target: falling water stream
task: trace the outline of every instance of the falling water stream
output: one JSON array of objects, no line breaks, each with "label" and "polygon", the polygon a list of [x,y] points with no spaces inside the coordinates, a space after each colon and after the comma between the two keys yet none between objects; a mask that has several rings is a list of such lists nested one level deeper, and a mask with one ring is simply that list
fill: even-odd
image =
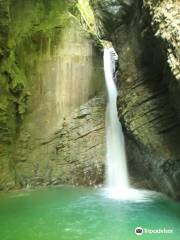
[{"label": "falling water stream", "polygon": [[117,54],[112,46],[111,48],[104,48],[104,70],[106,86],[108,95],[108,99],[106,113],[106,150],[107,154],[106,155],[106,184],[108,195],[108,197],[113,198],[127,200],[142,200],[146,198],[149,193],[145,191],[134,189],[129,186],[128,177],[127,165],[125,148],[124,137],[121,124],[118,118],[117,107],[116,103],[117,99],[117,90],[114,77],[115,67],[115,62]]},{"label": "falling water stream", "polygon": [[116,105],[117,95],[117,91],[115,83],[113,77],[114,67],[115,61],[113,61],[113,48],[104,48],[104,69],[106,85],[108,96],[108,100],[106,114],[106,136],[107,158],[107,187],[116,191],[122,192],[128,188],[128,177],[126,161],[126,155],[125,151],[124,138],[121,125],[118,118]]}]

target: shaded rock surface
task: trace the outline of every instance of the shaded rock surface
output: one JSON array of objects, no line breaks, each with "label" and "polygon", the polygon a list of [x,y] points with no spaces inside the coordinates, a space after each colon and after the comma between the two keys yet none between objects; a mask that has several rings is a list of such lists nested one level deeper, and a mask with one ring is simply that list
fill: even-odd
[{"label": "shaded rock surface", "polygon": [[14,162],[16,185],[20,187],[31,187],[41,185],[71,184],[76,185],[97,185],[103,183],[104,170],[105,148],[104,126],[105,102],[104,96],[100,96],[92,99],[84,105],[83,105],[64,120],[61,128],[51,136],[45,140],[35,139],[25,130],[21,132],[19,139],[16,144],[15,160]]},{"label": "shaded rock surface", "polygon": [[118,75],[119,94],[117,102],[119,117],[123,125],[126,139],[126,143],[130,175],[141,181],[149,179],[148,185],[176,198],[180,198],[180,182],[179,178],[180,166],[180,150],[179,145],[180,139],[179,100],[179,45],[180,27],[179,23],[180,11],[180,5],[179,1],[170,1],[166,0],[162,1],[127,1],[123,0],[111,1],[105,1],[105,4],[97,0],[90,0],[96,16],[99,32],[101,37],[112,42],[119,56],[119,77]]}]

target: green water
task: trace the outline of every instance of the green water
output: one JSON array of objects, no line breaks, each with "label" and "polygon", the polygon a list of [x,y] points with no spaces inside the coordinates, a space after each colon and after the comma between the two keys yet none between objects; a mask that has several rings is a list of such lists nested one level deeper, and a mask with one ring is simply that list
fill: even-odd
[{"label": "green water", "polygon": [[[108,199],[101,189],[75,188],[63,187],[32,191],[12,193],[0,194],[0,240],[122,240],[145,239],[161,239],[173,240],[180,239],[180,204],[174,202],[165,198],[159,197],[155,197],[150,201],[142,201],[138,202],[128,201],[123,201]],[[174,232],[170,234],[145,234],[141,236],[135,236],[134,229],[139,226],[151,229],[157,229],[162,228],[173,229]]]}]

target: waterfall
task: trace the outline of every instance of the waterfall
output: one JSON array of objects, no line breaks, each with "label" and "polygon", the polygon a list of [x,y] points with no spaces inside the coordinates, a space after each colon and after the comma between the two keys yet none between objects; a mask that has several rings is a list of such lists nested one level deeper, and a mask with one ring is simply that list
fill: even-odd
[{"label": "waterfall", "polygon": [[128,189],[128,175],[127,170],[126,157],[124,139],[122,128],[118,118],[117,111],[116,103],[117,97],[117,91],[113,76],[115,67],[115,60],[113,56],[115,52],[113,48],[104,48],[104,69],[106,85],[108,96],[108,100],[106,114],[106,142],[107,152],[106,159],[107,157],[106,178],[106,184],[108,189],[113,191],[114,193],[121,194]]},{"label": "waterfall", "polygon": [[117,91],[114,79],[115,65],[116,58],[118,58],[116,53],[113,48],[104,48],[104,69],[106,85],[108,96],[108,100],[106,112],[106,144],[107,152],[106,159],[107,157],[106,164],[106,191],[109,198],[124,200],[140,202],[144,201],[148,201],[147,197],[149,193],[148,191],[135,189],[130,187],[128,181],[128,173],[127,169],[125,148],[124,139],[122,128],[118,118],[116,103],[117,99]]}]

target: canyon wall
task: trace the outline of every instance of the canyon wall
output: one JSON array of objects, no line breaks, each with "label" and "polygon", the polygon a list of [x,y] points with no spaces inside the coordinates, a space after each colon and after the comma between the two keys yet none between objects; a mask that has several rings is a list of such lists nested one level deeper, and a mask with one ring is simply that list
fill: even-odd
[{"label": "canyon wall", "polygon": [[176,198],[180,198],[180,151],[179,144],[180,140],[179,97],[179,82],[180,78],[179,51],[180,23],[179,25],[180,9],[180,5],[179,1],[162,0],[158,1],[149,0],[145,1],[127,1],[123,0],[109,1],[90,0],[91,4],[94,10],[99,34],[101,38],[112,42],[119,56],[119,68],[118,79],[119,95],[117,101],[118,113],[124,129],[130,176],[135,179],[135,182],[139,181],[139,186],[156,189]]},{"label": "canyon wall", "polygon": [[15,179],[16,187],[20,188],[40,186],[65,184],[76,185],[97,185],[102,184],[104,173],[104,162],[105,158],[104,125],[105,101],[104,96],[98,96],[90,100],[85,104],[73,111],[71,113],[64,121],[62,125],[52,134],[50,136],[43,139],[34,138],[31,131],[27,130],[27,129],[21,132],[20,136],[16,142],[15,161]]},{"label": "canyon wall", "polygon": [[[97,174],[96,180],[92,174],[86,175],[86,171],[92,172],[103,171],[104,137],[104,97],[100,97],[99,101],[95,97],[104,91],[103,69],[102,62],[102,54],[89,33],[82,28],[77,15],[76,1],[29,1],[0,1],[2,6],[0,15],[2,22],[0,39],[2,43],[1,58],[2,62],[1,71],[1,81],[3,94],[0,95],[2,99],[0,107],[0,125],[2,131],[0,165],[0,189],[2,190],[36,185],[68,183],[75,184],[98,184],[102,178]],[[95,99],[88,106],[88,114],[82,117],[74,116],[76,110],[82,106],[91,99]],[[76,144],[73,138],[68,141],[71,131],[73,136],[78,135],[80,140]],[[89,149],[95,149],[97,145],[99,155],[95,158]],[[81,139],[81,145],[78,150],[77,145]],[[70,118],[76,127],[72,128]],[[87,131],[87,137],[80,139]],[[80,170],[75,169],[76,161]],[[59,148],[62,143],[65,149]],[[54,139],[53,144],[48,144]],[[83,175],[81,180],[79,175]],[[79,157],[82,152],[82,158]]]}]

